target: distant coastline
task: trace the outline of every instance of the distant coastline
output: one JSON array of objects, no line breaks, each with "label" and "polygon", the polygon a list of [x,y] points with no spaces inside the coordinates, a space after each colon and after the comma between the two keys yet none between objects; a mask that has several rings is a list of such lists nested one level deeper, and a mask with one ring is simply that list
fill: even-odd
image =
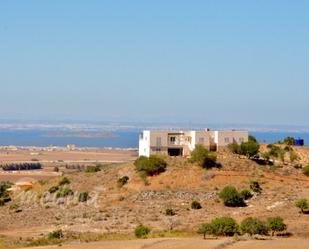
[{"label": "distant coastline", "polygon": [[[45,129],[18,130],[6,129],[0,129],[0,146],[12,146],[35,147],[65,147],[72,144],[80,148],[138,148],[139,134],[141,130],[126,130],[104,131],[66,131],[68,130],[58,131]],[[291,136],[297,138],[304,138],[306,147],[309,146],[309,132],[284,132],[262,131],[248,131],[257,138],[260,143],[273,143],[283,139],[288,136]]]}]

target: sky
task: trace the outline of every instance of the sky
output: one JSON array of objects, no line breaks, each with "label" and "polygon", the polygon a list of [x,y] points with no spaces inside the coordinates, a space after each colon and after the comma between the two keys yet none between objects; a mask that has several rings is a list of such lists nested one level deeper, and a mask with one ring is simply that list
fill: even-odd
[{"label": "sky", "polygon": [[143,1],[133,0],[95,0],[80,1],[76,0],[22,1],[1,0],[0,8],[0,118],[67,120],[109,120],[139,122],[187,122],[296,125],[309,125],[309,1],[269,0],[250,1],[162,0]]}]

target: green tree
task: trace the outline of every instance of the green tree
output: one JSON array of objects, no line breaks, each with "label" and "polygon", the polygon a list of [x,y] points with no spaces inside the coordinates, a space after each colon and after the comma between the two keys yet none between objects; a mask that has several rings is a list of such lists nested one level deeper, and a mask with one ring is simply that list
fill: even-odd
[{"label": "green tree", "polygon": [[233,218],[229,217],[220,217],[218,218],[214,218],[216,219],[212,220],[211,224],[213,231],[214,235],[220,236],[224,235],[225,236],[232,236],[235,234],[239,233],[239,227],[235,220]]},{"label": "green tree", "polygon": [[219,194],[220,199],[222,199],[224,203],[224,205],[231,207],[241,207],[246,206],[244,199],[240,193],[239,193],[235,187],[231,186],[226,186]]},{"label": "green tree", "polygon": [[213,152],[211,152],[204,147],[203,145],[199,144],[197,144],[195,148],[191,153],[191,161],[194,162],[198,163],[201,167],[206,168],[210,168],[218,166],[216,162],[217,158],[217,155]]},{"label": "green tree", "polygon": [[248,140],[250,142],[258,143],[257,139],[252,135],[249,135]]},{"label": "green tree", "polygon": [[240,145],[235,142],[232,143],[227,146],[230,152],[234,153],[235,154],[241,154],[241,152]]},{"label": "green tree", "polygon": [[308,208],[309,208],[309,205],[307,199],[303,198],[298,199],[295,203],[295,206],[300,209],[303,214],[304,212],[304,210]]},{"label": "green tree", "polygon": [[163,159],[155,155],[151,155],[149,158],[142,156],[137,159],[134,163],[135,166],[137,171],[141,172],[145,172],[148,176],[150,176],[162,173],[163,172],[166,170],[167,164]]},{"label": "green tree", "polygon": [[215,233],[214,229],[212,225],[213,224],[207,223],[203,224],[202,223],[199,227],[197,232],[200,234],[203,234],[203,238],[206,239],[206,235],[211,235]]},{"label": "green tree", "polygon": [[242,155],[246,155],[249,158],[255,155],[259,152],[260,145],[256,142],[250,141],[246,142],[241,143],[240,148],[240,152]]},{"label": "green tree", "polygon": [[247,233],[251,235],[257,234],[262,235],[267,235],[268,233],[269,228],[267,227],[266,223],[256,218],[250,217],[248,217],[241,222],[240,228],[243,234]]},{"label": "green tree", "polygon": [[267,223],[268,227],[272,232],[272,236],[274,236],[275,232],[281,232],[285,230],[286,230],[287,226],[284,222],[282,217],[278,216],[274,217],[270,217],[267,219]]},{"label": "green tree", "polygon": [[295,139],[296,138],[292,137],[288,136],[290,137],[286,137],[283,142],[285,143],[283,144],[290,145],[288,146],[294,145],[295,141]]}]

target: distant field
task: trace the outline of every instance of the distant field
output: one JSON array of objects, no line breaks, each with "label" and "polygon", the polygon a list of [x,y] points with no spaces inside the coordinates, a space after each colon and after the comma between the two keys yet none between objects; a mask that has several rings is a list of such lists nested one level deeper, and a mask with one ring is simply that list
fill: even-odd
[{"label": "distant field", "polygon": [[0,163],[2,164],[12,162],[37,161],[48,163],[57,162],[65,162],[69,163],[74,162],[118,162],[131,161],[137,158],[137,152],[133,150],[102,149],[87,149],[70,151],[68,150],[55,150],[51,151],[43,150],[30,150],[0,150]]}]

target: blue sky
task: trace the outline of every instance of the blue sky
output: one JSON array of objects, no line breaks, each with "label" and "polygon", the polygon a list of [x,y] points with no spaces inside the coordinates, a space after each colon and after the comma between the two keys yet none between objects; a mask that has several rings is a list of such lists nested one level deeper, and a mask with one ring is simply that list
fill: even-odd
[{"label": "blue sky", "polygon": [[186,122],[309,125],[309,1],[266,0],[254,1],[191,1],[169,0],[137,1],[133,0],[97,1],[58,0],[42,1],[8,1],[2,0],[0,6],[0,116],[6,118],[139,121],[159,122],[182,121]]}]

